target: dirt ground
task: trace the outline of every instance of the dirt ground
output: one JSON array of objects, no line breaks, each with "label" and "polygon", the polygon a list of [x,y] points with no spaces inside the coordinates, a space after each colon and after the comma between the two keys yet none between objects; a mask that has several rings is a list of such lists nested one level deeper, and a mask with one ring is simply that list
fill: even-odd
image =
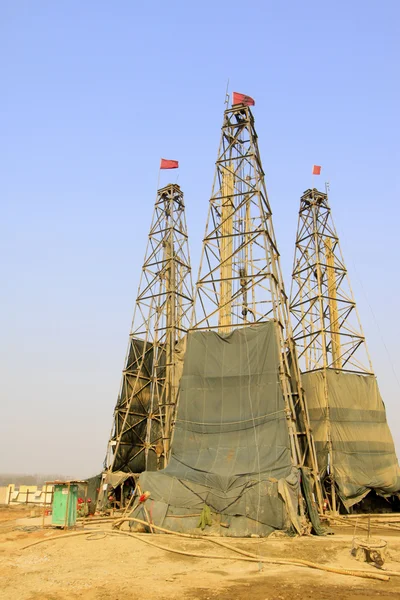
[{"label": "dirt ground", "polygon": [[0,506],[0,524],[5,523],[16,520],[16,519],[24,517],[29,516],[32,511],[29,507],[21,506],[22,507],[16,506]]},{"label": "dirt ground", "polygon": [[[29,516],[30,511],[20,510],[18,514],[12,510],[7,515],[0,509],[0,599],[39,600],[146,600],[153,597],[159,600],[187,599],[192,600],[242,600],[250,598],[254,600],[358,600],[375,598],[400,599],[400,577],[392,576],[388,582],[369,580],[300,567],[263,564],[262,571],[259,564],[228,558],[234,553],[207,541],[186,539],[162,535],[140,535],[138,539],[110,533],[99,533],[99,529],[105,530],[106,526],[91,524],[86,527],[94,531],[91,536],[68,536],[59,530],[39,529],[34,518],[21,520],[20,516]],[[358,562],[350,554],[354,531],[340,528],[334,535],[324,537],[224,540],[233,546],[269,558],[299,558],[346,569],[364,569],[378,573],[374,568]],[[388,557],[384,568],[400,571],[400,533],[383,530],[373,532],[374,537],[386,539],[388,543]],[[220,559],[188,557],[150,546],[143,539],[171,549],[207,555],[219,555]],[[47,541],[23,550],[26,545],[39,540]],[[52,535],[62,539],[51,540]]]}]

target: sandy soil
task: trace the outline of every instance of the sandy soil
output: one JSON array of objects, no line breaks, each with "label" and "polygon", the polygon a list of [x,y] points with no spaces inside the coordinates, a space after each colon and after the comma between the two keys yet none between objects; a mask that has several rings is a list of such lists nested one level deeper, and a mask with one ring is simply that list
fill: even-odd
[{"label": "sandy soil", "polygon": [[[152,598],[168,600],[186,598],[190,600],[248,600],[297,600],[311,598],[315,600],[357,600],[375,598],[400,599],[400,577],[391,577],[389,582],[374,581],[297,567],[265,565],[260,572],[259,565],[226,558],[231,552],[205,541],[185,539],[161,535],[153,536],[141,536],[141,540],[122,536],[97,534],[88,539],[84,536],[64,537],[64,532],[27,528],[24,521],[4,522],[0,525],[0,598],[10,600],[74,600],[78,598],[85,600],[145,600]],[[353,532],[339,530],[335,535],[326,537],[280,538],[261,540],[224,540],[237,547],[269,557],[282,558],[299,558],[348,569],[374,569],[354,560],[350,553]],[[388,541],[389,556],[385,568],[400,571],[400,535],[382,532],[378,535]],[[197,553],[220,555],[221,559],[187,557],[151,547],[142,541],[143,537],[168,548]],[[47,542],[25,549],[24,546],[42,538]],[[55,535],[62,538],[54,541],[48,538]],[[95,531],[100,527],[93,524],[89,527]]]},{"label": "sandy soil", "polygon": [[0,524],[9,522],[26,516],[26,517],[30,515],[32,510],[30,507],[26,507],[24,505],[20,506],[0,506]]}]

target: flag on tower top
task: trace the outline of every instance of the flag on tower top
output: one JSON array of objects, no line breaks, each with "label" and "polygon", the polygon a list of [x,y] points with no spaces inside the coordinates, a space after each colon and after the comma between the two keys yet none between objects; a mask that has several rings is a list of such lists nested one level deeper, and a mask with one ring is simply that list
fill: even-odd
[{"label": "flag on tower top", "polygon": [[321,169],[322,167],[317,165],[313,165],[312,174],[315,175],[320,175],[321,173]]},{"label": "flag on tower top", "polygon": [[240,93],[234,92],[233,93],[233,100],[232,104],[234,105],[239,104],[244,104],[248,106],[254,106],[255,104],[255,100],[249,96]]},{"label": "flag on tower top", "polygon": [[179,162],[175,160],[170,160],[161,158],[160,169],[172,169],[179,168]]}]

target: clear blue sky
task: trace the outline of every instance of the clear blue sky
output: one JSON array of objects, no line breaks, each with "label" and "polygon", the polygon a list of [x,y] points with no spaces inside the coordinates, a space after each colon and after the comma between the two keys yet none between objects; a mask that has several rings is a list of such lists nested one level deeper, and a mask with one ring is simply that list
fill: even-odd
[{"label": "clear blue sky", "polygon": [[[393,434],[400,452],[400,390],[384,345],[400,380],[399,267],[399,121],[400,5],[396,0],[278,1],[126,1],[0,1],[0,116],[1,286],[0,471],[38,472],[55,471],[74,476],[88,476],[100,470],[108,439],[156,190],[160,156],[180,160],[179,182],[185,193],[193,269],[196,273],[219,139],[227,78],[232,90],[247,93],[256,99],[254,115],[286,283],[289,290],[299,197],[310,184],[311,164],[322,164],[321,186],[327,178],[331,184],[330,200]],[[161,184],[168,183],[169,174],[163,172]]]}]

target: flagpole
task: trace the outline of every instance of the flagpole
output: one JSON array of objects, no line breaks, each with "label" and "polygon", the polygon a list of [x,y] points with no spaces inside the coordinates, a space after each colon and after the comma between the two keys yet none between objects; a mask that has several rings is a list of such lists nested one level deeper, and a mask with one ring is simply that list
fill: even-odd
[{"label": "flagpole", "polygon": [[161,165],[161,157],[160,159],[160,164],[158,174],[157,188],[157,192],[158,192],[160,185],[160,181]]},{"label": "flagpole", "polygon": [[230,80],[228,77],[227,83],[225,96],[225,100],[224,102],[227,106],[228,109],[229,107],[229,103],[230,99],[229,92],[229,86]]},{"label": "flagpole", "polygon": [[330,191],[330,185],[329,181],[326,181],[325,184],[325,192],[328,198],[328,191]]}]

